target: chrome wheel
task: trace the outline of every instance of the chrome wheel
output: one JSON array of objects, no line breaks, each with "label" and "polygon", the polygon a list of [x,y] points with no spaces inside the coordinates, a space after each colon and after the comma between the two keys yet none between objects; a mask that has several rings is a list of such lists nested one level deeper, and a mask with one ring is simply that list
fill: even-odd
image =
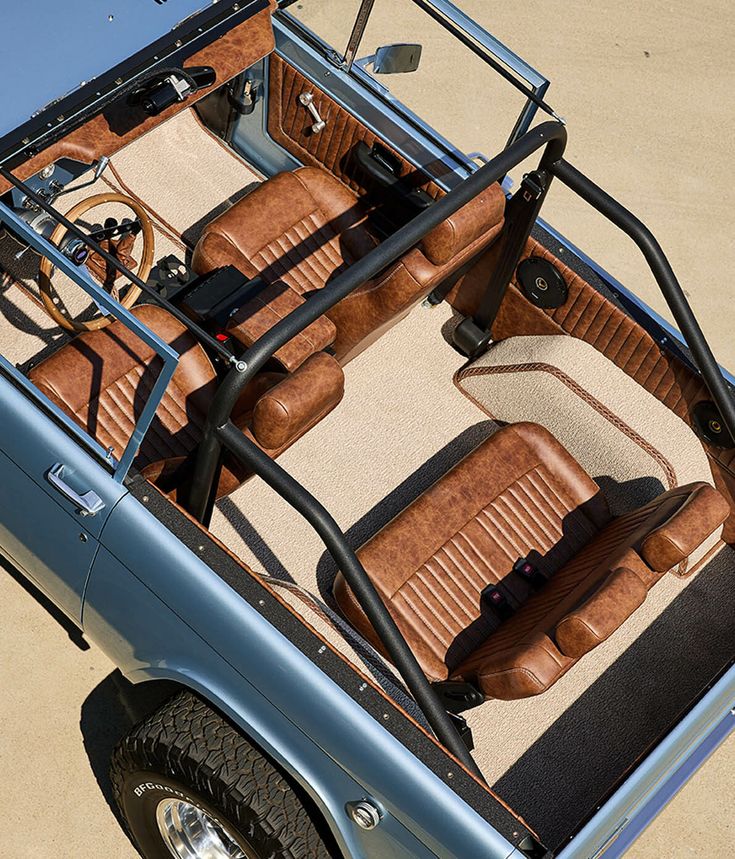
[{"label": "chrome wheel", "polygon": [[178,859],[257,859],[254,853],[247,850],[225,825],[194,805],[184,800],[171,798],[166,798],[159,802],[156,811],[156,819],[160,833],[172,856]]}]

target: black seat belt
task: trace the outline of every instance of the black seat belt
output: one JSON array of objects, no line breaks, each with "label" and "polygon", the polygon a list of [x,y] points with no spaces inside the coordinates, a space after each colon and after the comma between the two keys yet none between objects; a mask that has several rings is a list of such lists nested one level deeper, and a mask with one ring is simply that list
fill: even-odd
[{"label": "black seat belt", "polygon": [[452,335],[454,346],[468,358],[474,359],[485,351],[491,339],[491,329],[499,309],[529,237],[547,190],[549,177],[546,171],[536,170],[526,175],[517,191],[506,205],[506,226],[500,258],[492,273],[489,284],[473,316],[464,318],[455,329]]}]

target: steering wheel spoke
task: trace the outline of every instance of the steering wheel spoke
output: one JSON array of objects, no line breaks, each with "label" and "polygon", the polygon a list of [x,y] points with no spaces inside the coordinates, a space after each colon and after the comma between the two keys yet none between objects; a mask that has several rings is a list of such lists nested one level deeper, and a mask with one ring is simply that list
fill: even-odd
[{"label": "steering wheel spoke", "polygon": [[[140,279],[146,281],[153,266],[154,256],[154,235],[150,217],[140,204],[132,198],[118,193],[103,193],[85,199],[72,208],[65,216],[74,223],[91,210],[101,206],[116,204],[125,206],[133,212],[135,219],[125,218],[121,221],[108,216],[103,225],[92,221],[89,230],[90,237]],[[87,321],[77,321],[71,317],[52,283],[55,268],[50,260],[44,257],[41,261],[39,276],[39,287],[46,310],[56,323],[67,330],[77,332],[100,329],[111,323],[114,317],[110,315],[99,315]],[[129,281],[119,282],[124,276],[110,262],[91,250],[83,261],[92,277],[126,309],[132,307],[140,295],[141,289]],[[67,231],[60,223],[50,237],[50,241],[63,249]],[[139,263],[133,253],[138,235],[142,235],[142,249]]]}]

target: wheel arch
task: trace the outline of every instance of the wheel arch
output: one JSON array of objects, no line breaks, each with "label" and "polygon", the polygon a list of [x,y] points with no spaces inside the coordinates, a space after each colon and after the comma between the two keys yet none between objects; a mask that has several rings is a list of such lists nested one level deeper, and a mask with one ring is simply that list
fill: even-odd
[{"label": "wheel arch", "polygon": [[[225,718],[293,781],[308,800],[319,820],[320,825],[343,855],[358,858],[366,855],[344,810],[342,791],[328,788],[328,783],[337,783],[332,767],[344,777],[344,773],[330,761],[332,768],[324,766],[329,759],[300,732],[272,705],[263,698],[256,702],[255,695],[236,695],[231,688],[218,688],[195,671],[171,667],[146,666],[121,674],[128,683],[120,689],[128,714],[137,721],[144,719],[170,698],[182,691],[193,693]],[[286,721],[296,734],[284,729],[281,721]],[[319,754],[304,755],[310,745]],[[349,796],[355,793],[344,784]],[[263,731],[264,719],[270,728]],[[325,759],[319,762],[318,755]]]}]

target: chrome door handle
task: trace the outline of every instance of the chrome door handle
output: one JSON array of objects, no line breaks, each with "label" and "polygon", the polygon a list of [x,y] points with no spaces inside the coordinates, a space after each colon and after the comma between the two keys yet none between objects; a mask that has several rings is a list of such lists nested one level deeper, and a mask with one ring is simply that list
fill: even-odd
[{"label": "chrome door handle", "polygon": [[313,102],[314,97],[312,93],[303,93],[298,96],[299,103],[308,110],[314,120],[314,122],[311,127],[312,134],[318,134],[326,127],[326,121],[322,119],[316,107]]},{"label": "chrome door handle", "polygon": [[55,463],[47,473],[47,479],[51,485],[76,506],[81,516],[94,516],[102,511],[106,506],[103,501],[92,489],[81,495],[67,484],[63,478],[65,467],[63,463]]}]

